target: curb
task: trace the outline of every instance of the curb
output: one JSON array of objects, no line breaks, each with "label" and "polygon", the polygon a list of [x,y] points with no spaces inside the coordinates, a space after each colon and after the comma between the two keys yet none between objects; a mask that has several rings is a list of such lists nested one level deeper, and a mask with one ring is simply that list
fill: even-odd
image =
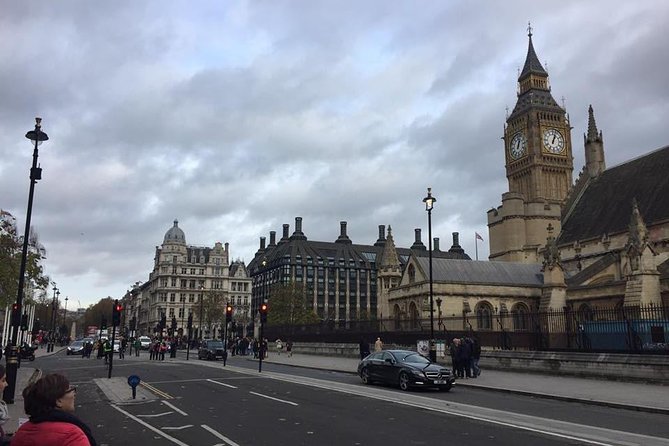
[{"label": "curb", "polygon": [[[644,406],[613,402],[587,399],[581,398],[527,391],[516,389],[509,389],[483,385],[470,383],[466,383],[461,380],[456,380],[455,387],[468,387],[497,392],[504,393],[535,397],[538,398],[580,403],[590,405],[630,410],[641,412],[669,415],[669,409],[650,406]],[[329,370],[348,374],[357,375],[357,372],[347,370],[325,369],[320,367],[297,364],[291,364],[264,360],[263,362],[267,362],[273,364],[315,370]],[[249,357],[248,361],[256,361]]]}]

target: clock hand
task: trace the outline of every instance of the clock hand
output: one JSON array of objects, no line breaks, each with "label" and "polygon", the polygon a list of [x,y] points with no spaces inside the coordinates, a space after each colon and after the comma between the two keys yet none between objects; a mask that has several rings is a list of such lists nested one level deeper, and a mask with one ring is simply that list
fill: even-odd
[{"label": "clock hand", "polygon": [[553,135],[553,140],[552,138],[551,144],[554,144],[555,142],[556,137],[557,136]]}]

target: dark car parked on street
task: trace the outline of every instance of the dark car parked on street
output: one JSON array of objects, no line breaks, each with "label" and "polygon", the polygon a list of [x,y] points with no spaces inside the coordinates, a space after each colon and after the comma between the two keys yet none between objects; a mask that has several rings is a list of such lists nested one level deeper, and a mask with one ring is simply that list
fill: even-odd
[{"label": "dark car parked on street", "polygon": [[223,358],[225,351],[222,341],[218,340],[213,340],[203,340],[202,344],[198,350],[198,359],[214,360],[218,358]]},{"label": "dark car parked on street", "polygon": [[420,388],[435,387],[441,390],[448,391],[453,387],[455,380],[451,370],[436,363],[431,363],[428,359],[416,352],[404,350],[384,350],[367,355],[358,365],[358,373],[364,383],[369,384],[376,382],[399,386],[401,390],[408,390],[412,388]]}]

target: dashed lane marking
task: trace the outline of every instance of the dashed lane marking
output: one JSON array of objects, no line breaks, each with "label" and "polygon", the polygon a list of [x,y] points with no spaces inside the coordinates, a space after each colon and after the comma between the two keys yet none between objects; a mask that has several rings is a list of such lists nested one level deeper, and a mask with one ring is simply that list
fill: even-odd
[{"label": "dashed lane marking", "polygon": [[237,389],[237,387],[229,384],[224,383],[210,379],[206,379],[206,381],[217,384],[223,386],[235,389]]},{"label": "dashed lane marking", "polygon": [[133,415],[115,405],[110,406],[123,414],[129,418],[139,423],[145,427],[175,444],[179,446],[189,446],[188,444],[181,441],[165,433]]},{"label": "dashed lane marking", "polygon": [[178,413],[179,413],[184,416],[188,416],[188,414],[167,401],[164,400],[160,402],[164,403],[163,404],[171,408]]},{"label": "dashed lane marking", "polygon": [[251,391],[248,393],[258,396],[287,404],[293,405],[294,406],[298,406],[298,404],[294,402],[288,401],[262,394]]},{"label": "dashed lane marking", "polygon": [[215,430],[206,425],[202,424],[201,427],[211,433],[211,434],[224,441],[226,445],[233,446],[240,446],[239,444],[228,438],[223,435]]},{"label": "dashed lane marking", "polygon": [[174,412],[170,411],[169,412],[165,412],[157,414],[145,414],[137,415],[137,417],[148,418],[155,418],[171,414],[172,413]]}]

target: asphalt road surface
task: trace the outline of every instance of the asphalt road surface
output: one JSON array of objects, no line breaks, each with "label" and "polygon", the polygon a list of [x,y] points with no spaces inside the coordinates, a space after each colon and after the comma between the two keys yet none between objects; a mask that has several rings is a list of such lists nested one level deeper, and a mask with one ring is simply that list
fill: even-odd
[{"label": "asphalt road surface", "polygon": [[669,445],[669,426],[666,416],[458,387],[449,392],[426,391],[404,392],[385,386],[363,386],[355,375],[289,367],[264,363],[262,374],[257,373],[257,364],[244,357],[231,358],[226,368],[221,361],[211,362],[197,360],[194,354],[187,363],[181,353],[177,360],[149,361],[145,351],[140,358],[127,356],[125,360],[114,359],[113,377],[124,377],[137,373],[153,392],[156,399],[127,405],[109,400],[93,380],[107,377],[107,369],[100,360],[67,357],[64,353],[38,359],[29,365],[51,372],[63,372],[78,388],[76,405],[77,413],[91,428],[100,445],[263,445],[460,445],[543,445],[610,444]]}]

